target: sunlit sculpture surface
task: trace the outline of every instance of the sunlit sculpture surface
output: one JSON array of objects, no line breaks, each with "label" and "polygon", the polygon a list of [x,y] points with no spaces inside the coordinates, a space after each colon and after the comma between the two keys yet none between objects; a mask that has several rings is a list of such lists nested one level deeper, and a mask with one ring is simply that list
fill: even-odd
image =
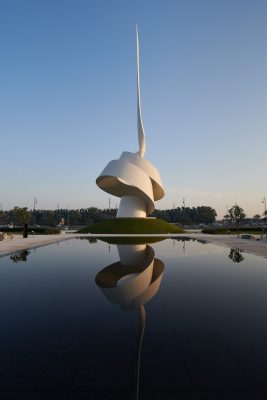
[{"label": "sunlit sculpture surface", "polygon": [[154,201],[160,200],[164,196],[164,192],[159,173],[155,167],[148,161],[144,159],[145,149],[146,151],[145,134],[142,121],[141,108],[140,84],[139,49],[138,31],[136,31],[137,51],[137,120],[138,130],[139,150],[137,153],[123,152],[119,159],[110,161],[96,180],[97,185],[103,190],[110,194],[121,198],[120,204],[117,215],[118,219],[127,217],[134,218],[144,218],[153,212],[154,208]]}]

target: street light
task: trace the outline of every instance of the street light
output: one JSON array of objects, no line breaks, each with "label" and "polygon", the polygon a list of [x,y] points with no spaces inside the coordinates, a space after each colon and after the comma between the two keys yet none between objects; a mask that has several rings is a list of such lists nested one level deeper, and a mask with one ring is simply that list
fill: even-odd
[{"label": "street light", "polygon": [[267,215],[266,210],[266,197],[264,197],[262,201],[262,202],[264,205],[264,215],[263,213],[264,217],[265,223],[266,221]]},{"label": "street light", "polygon": [[35,196],[34,199],[34,213],[35,211],[35,205],[37,204],[37,200]]},{"label": "street light", "polygon": [[37,200],[35,196],[34,195],[33,204],[33,225],[36,225],[36,218],[35,211],[35,207],[37,203]]}]

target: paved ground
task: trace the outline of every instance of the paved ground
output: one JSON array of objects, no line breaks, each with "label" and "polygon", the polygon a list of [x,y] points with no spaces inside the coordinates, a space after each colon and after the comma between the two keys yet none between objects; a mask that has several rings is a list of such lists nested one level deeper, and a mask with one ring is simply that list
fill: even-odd
[{"label": "paved ground", "polygon": [[189,236],[200,240],[204,240],[210,243],[226,247],[233,248],[237,248],[245,252],[253,254],[260,256],[267,257],[267,239],[257,240],[251,240],[238,238],[233,235],[212,235],[197,233],[199,234],[193,234]]},{"label": "paved ground", "polygon": [[67,235],[62,234],[58,235],[29,235],[28,238],[21,238],[17,239],[15,238],[10,240],[0,241],[0,256],[7,255],[19,251],[27,249],[31,249],[37,247],[39,247],[65,240],[76,236],[74,235]]},{"label": "paved ground", "polygon": [[[240,239],[233,235],[211,235],[199,233],[194,233],[190,234],[182,234],[176,235],[172,234],[168,235],[144,235],[146,234],[138,235],[127,235],[130,237],[160,237],[164,236],[169,237],[188,237],[203,240],[209,243],[231,248],[237,248],[246,252],[260,256],[267,257],[267,239],[259,240],[261,241],[255,240]],[[108,237],[113,236],[120,237],[124,237],[125,235],[118,235],[90,234],[86,235],[78,234],[60,234],[58,235],[29,235],[29,237],[25,239],[15,239],[3,241],[0,242],[0,256],[7,255],[19,251],[43,246],[65,240],[80,236],[99,237]]]}]

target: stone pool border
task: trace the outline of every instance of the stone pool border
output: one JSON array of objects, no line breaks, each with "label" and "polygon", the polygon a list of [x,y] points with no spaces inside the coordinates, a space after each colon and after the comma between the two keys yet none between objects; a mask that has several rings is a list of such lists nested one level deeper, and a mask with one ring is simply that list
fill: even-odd
[{"label": "stone pool border", "polygon": [[261,241],[241,239],[233,235],[211,235],[199,233],[171,234],[141,234],[137,235],[133,234],[132,235],[118,234],[114,235],[106,234],[86,234],[64,233],[66,234],[48,235],[31,235],[27,238],[22,239],[22,238],[3,241],[0,242],[0,257],[4,256],[24,250],[44,246],[58,242],[78,237],[164,237],[168,238],[173,237],[185,237],[205,241],[208,243],[230,248],[237,248],[245,252],[267,258],[267,239],[259,240]]}]

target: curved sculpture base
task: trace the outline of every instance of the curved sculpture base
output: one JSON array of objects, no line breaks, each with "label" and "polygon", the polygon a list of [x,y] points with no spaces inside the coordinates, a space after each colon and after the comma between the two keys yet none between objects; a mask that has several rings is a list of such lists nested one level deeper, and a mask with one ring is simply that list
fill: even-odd
[{"label": "curved sculpture base", "polygon": [[120,204],[116,218],[146,218],[146,205],[145,201],[139,198],[131,196],[123,196],[121,199]]}]

